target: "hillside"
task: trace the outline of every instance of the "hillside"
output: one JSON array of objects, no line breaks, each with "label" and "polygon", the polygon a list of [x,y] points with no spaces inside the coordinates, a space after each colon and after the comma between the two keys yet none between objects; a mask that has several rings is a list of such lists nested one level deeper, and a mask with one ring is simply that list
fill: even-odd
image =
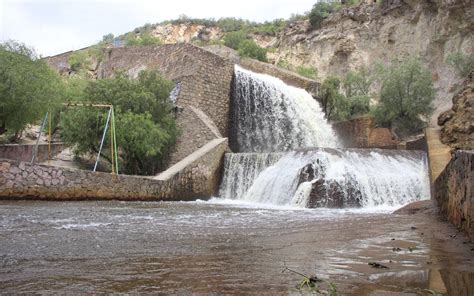
[{"label": "hillside", "polygon": [[203,46],[221,43],[226,32],[244,27],[249,36],[260,46],[268,49],[268,62],[293,70],[300,66],[317,68],[319,81],[330,75],[342,76],[349,70],[354,70],[362,66],[369,67],[379,63],[384,63],[409,57],[419,57],[431,70],[437,93],[435,104],[436,110],[430,122],[435,126],[438,115],[451,107],[451,98],[458,89],[464,78],[458,77],[446,62],[447,55],[454,52],[474,53],[474,7],[470,0],[439,0],[435,1],[387,0],[381,4],[373,3],[363,3],[353,6],[346,6],[331,14],[323,22],[319,29],[312,29],[308,20],[304,16],[296,17],[294,21],[285,21],[279,20],[262,24],[251,23],[243,21],[233,27],[223,25],[223,21],[183,19],[135,29],[131,34],[149,30],[153,36],[159,37],[163,43],[191,42],[199,46]]}]

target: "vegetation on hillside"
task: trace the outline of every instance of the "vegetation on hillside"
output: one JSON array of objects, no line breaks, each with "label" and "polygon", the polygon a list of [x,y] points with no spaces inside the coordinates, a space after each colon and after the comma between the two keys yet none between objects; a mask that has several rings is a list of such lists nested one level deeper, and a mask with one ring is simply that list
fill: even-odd
[{"label": "vegetation on hillside", "polygon": [[[76,87],[70,90],[74,100],[91,103],[104,103],[114,105],[116,124],[116,133],[122,172],[130,174],[150,175],[154,174],[162,168],[166,157],[178,134],[171,103],[169,99],[169,94],[173,87],[173,83],[165,79],[156,71],[145,71],[140,73],[138,79],[134,80],[122,73],[117,74],[114,78],[86,82],[85,86],[77,81],[71,81]],[[107,112],[102,109],[89,108],[70,108],[64,112],[61,118],[61,136],[64,141],[74,146],[77,154],[97,153],[106,119]],[[111,143],[105,142],[102,158],[110,161],[108,148]]]},{"label": "vegetation on hillside", "polygon": [[44,60],[40,59],[32,48],[15,41],[8,41],[0,44],[0,135],[6,134],[7,138],[12,141],[16,141],[27,124],[35,123],[45,116],[46,112],[55,110],[60,104],[64,94],[64,86],[58,74],[49,67]]},{"label": "vegetation on hillside", "polygon": [[243,31],[236,31],[234,32],[230,32],[225,35],[224,40],[224,45],[225,45],[238,51],[239,55],[242,57],[248,57],[256,59],[260,61],[267,62],[267,50],[257,45],[255,41],[249,38],[247,34]]},{"label": "vegetation on hillside", "polygon": [[446,62],[454,68],[457,74],[461,77],[467,77],[473,70],[474,72],[474,53],[466,54],[461,53],[463,52],[454,52],[456,53],[452,53],[447,57]]},{"label": "vegetation on hillside", "polygon": [[[417,59],[411,59],[398,63],[394,63],[390,66],[386,67],[379,65],[377,69],[371,71],[365,68],[349,72],[344,78],[332,77],[326,78],[321,87],[320,99],[328,120],[334,121],[345,120],[363,115],[372,114],[379,126],[393,128],[399,135],[404,136],[419,132],[425,127],[427,121],[433,110],[432,103],[434,99],[435,93],[430,72]],[[370,93],[376,80],[380,87],[378,91]],[[371,98],[378,98],[378,102],[371,107]]]},{"label": "vegetation on hillside", "polygon": [[374,114],[377,121],[381,126],[390,127],[396,130],[398,133],[403,135],[421,131],[425,127],[426,123],[434,109],[432,103],[435,97],[435,92],[430,71],[422,65],[420,61],[416,59],[410,59],[405,61],[380,70],[381,84],[380,98],[379,103],[375,109]]}]

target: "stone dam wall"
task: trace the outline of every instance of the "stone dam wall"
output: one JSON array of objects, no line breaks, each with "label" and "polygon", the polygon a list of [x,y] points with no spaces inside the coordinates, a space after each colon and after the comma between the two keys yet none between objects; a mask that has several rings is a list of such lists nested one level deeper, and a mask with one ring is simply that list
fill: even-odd
[{"label": "stone dam wall", "polygon": [[474,241],[474,150],[465,151],[460,150],[455,152],[451,160],[435,181],[433,185],[433,197],[438,203],[440,210],[440,214],[445,217],[458,228],[466,232],[472,241]]},{"label": "stone dam wall", "polygon": [[213,195],[217,191],[224,154],[227,148],[227,139],[223,138],[214,141],[207,146],[205,151],[201,151],[200,157],[186,163],[181,164],[181,169],[166,180],[157,180],[147,177],[123,175],[116,175],[105,173],[42,165],[32,165],[28,163],[10,160],[0,159],[0,198],[7,199],[71,200],[100,199],[106,200],[111,199],[133,201],[152,201],[193,200],[197,198],[206,198]]}]

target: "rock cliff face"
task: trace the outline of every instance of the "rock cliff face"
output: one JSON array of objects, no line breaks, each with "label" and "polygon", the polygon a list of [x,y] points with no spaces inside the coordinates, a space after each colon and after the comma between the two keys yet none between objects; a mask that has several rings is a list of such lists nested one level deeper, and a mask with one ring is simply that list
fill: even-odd
[{"label": "rock cliff face", "polygon": [[[410,57],[419,57],[431,69],[437,92],[437,98],[435,102],[436,111],[432,119],[432,125],[436,127],[436,119],[440,113],[452,107],[450,99],[462,81],[445,62],[448,54],[459,51],[470,53],[474,51],[474,6],[471,0],[384,0],[382,4],[365,1],[357,6],[344,8],[332,14],[322,23],[322,28],[315,30],[311,29],[308,21],[299,21],[288,24],[285,29],[275,36],[254,33],[250,36],[260,46],[273,49],[266,55],[270,62],[276,64],[282,63],[294,68],[301,66],[318,68],[319,81],[330,75],[345,75],[349,69],[356,69],[362,66],[371,66],[379,62],[385,63]],[[153,34],[159,37],[166,43],[178,43],[182,42],[222,40],[224,33],[220,28],[188,23],[190,24],[168,24],[155,26]]]},{"label": "rock cliff face", "polygon": [[328,17],[319,30],[311,30],[308,21],[291,24],[281,33],[277,43],[276,62],[283,61],[293,66],[310,65],[317,68],[321,79],[329,75],[343,75],[350,69],[355,69],[361,66],[370,66],[378,62],[384,63],[394,60],[419,56],[432,72],[437,91],[436,108],[433,125],[439,113],[449,108],[454,86],[460,82],[452,70],[445,62],[447,54],[461,50],[466,53],[474,52],[474,6],[470,0],[449,0],[428,1],[394,0],[384,1],[384,5],[372,4],[363,4],[356,7],[344,8]]},{"label": "rock cliff face", "polygon": [[447,144],[456,149],[463,149],[465,150],[474,149],[474,73],[473,71],[464,83],[462,89],[453,97],[452,101],[453,105],[452,109],[442,113],[438,118],[438,124],[442,126],[441,135],[441,141],[446,144]]}]

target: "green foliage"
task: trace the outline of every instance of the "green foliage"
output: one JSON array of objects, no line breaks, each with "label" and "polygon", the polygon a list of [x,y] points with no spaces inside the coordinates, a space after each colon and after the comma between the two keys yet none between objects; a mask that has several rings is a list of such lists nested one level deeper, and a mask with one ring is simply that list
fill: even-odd
[{"label": "green foliage", "polygon": [[263,62],[267,61],[266,55],[267,53],[266,49],[260,47],[252,40],[244,40],[240,43],[239,47],[238,52],[240,56],[253,58]]},{"label": "green foliage", "polygon": [[68,58],[68,62],[71,69],[72,70],[77,72],[81,70],[85,70],[88,69],[91,64],[87,51],[83,50],[79,50],[70,54]]},{"label": "green foliage", "polygon": [[246,40],[247,39],[247,35],[245,32],[241,31],[234,31],[236,32],[231,32],[227,33],[224,37],[224,45],[233,49],[238,50],[242,41]]},{"label": "green foliage", "polygon": [[296,14],[292,13],[288,20],[288,22],[292,23],[293,22],[302,21],[308,19],[309,15],[309,13],[301,14]]},{"label": "green foliage", "polygon": [[[133,174],[154,174],[160,169],[169,150],[174,143],[178,134],[171,103],[169,99],[169,94],[173,87],[173,83],[165,79],[156,71],[140,72],[138,79],[134,80],[121,73],[117,74],[115,78],[89,81],[82,94],[73,99],[77,100],[82,99],[87,102],[113,104],[115,110],[117,141],[119,148],[119,154],[122,162],[121,166],[126,173]],[[73,108],[68,110],[63,114],[61,124],[63,141],[75,146],[76,154],[97,153],[106,119],[106,111],[93,108]],[[105,160],[110,153],[109,148],[110,144],[106,144],[103,156]]]},{"label": "green foliage", "polygon": [[137,35],[133,33],[130,33],[126,35],[125,40],[126,46],[139,46],[154,45],[158,45],[162,43],[160,39],[160,38],[154,36],[149,32],[145,32],[138,35]]},{"label": "green foliage", "polygon": [[474,53],[466,54],[466,55],[461,52],[454,52],[456,53],[452,53],[447,57],[446,61],[449,65],[453,66],[456,71],[457,74],[462,77],[467,77],[473,70],[474,72]]},{"label": "green foliage", "polygon": [[261,24],[255,24],[251,27],[249,29],[250,32],[253,33],[265,34],[266,35],[275,36],[276,34],[284,29],[287,23],[284,19],[275,19],[277,20],[269,21],[265,22]]},{"label": "green foliage", "polygon": [[340,5],[339,3],[335,2],[327,3],[329,2],[319,2],[313,5],[313,7],[309,14],[310,23],[312,27],[316,29],[320,27],[323,20],[329,16],[332,13],[338,9],[339,9]]},{"label": "green foliage", "polygon": [[23,44],[13,41],[8,41],[0,45],[0,134],[8,133],[10,135],[14,135],[14,140],[18,139],[19,134],[27,124],[35,123],[43,117],[47,111],[53,110],[60,105],[64,91],[64,86],[58,74],[54,71],[50,69],[44,60],[38,59],[33,49]]},{"label": "green foliage", "polygon": [[326,114],[327,119],[332,121],[341,120],[347,119],[348,115],[348,105],[347,101],[344,96],[340,91],[341,84],[341,80],[336,77],[328,77],[323,83],[321,87],[321,101],[323,110]]},{"label": "green foliage", "polygon": [[288,61],[286,59],[282,58],[278,60],[277,65],[278,67],[283,68],[289,70],[290,70],[290,65]]},{"label": "green foliage", "polygon": [[398,64],[393,65],[381,72],[381,84],[380,101],[374,111],[374,115],[379,125],[395,128],[400,135],[405,135],[420,131],[426,125],[422,118],[428,118],[432,114],[433,108],[432,103],[434,99],[435,95],[431,74],[417,59],[410,59]]},{"label": "green foliage", "polygon": [[114,40],[114,35],[111,33],[108,34],[103,36],[102,41],[102,42],[107,43],[112,43]]},{"label": "green foliage", "polygon": [[106,43],[102,42],[97,44],[86,49],[75,51],[69,55],[68,60],[69,65],[72,70],[80,74],[85,74],[83,73],[89,70],[94,60],[100,62],[103,58],[103,54]]},{"label": "green foliage", "polygon": [[348,102],[348,114],[349,118],[369,113],[370,109],[370,88],[374,81],[373,77],[366,68],[362,68],[357,71],[350,71],[345,77],[343,81],[343,86],[345,93],[346,98]]},{"label": "green foliage", "polygon": [[310,79],[316,79],[318,75],[318,73],[317,69],[313,67],[309,67],[299,66],[297,69],[297,73],[300,75]]}]

